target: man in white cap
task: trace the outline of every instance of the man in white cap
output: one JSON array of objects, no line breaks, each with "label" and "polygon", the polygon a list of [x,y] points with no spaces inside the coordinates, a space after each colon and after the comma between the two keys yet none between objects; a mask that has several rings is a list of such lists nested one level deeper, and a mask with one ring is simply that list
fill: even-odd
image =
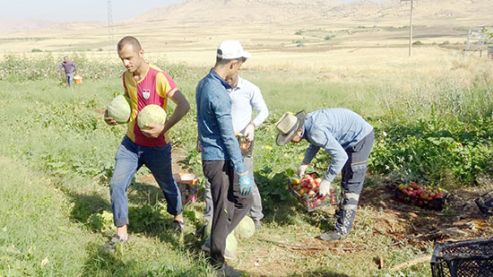
[{"label": "man in white cap", "polygon": [[351,231],[355,216],[360,194],[362,190],[367,169],[368,159],[374,140],[373,127],[359,115],[347,109],[339,108],[331,108],[315,111],[306,115],[302,112],[297,114],[285,113],[275,126],[278,130],[277,145],[283,145],[289,142],[298,143],[304,138],[310,143],[303,160],[298,170],[298,176],[303,177],[308,166],[321,147],[331,155],[331,163],[322,179],[319,190],[319,194],[326,195],[330,193],[331,183],[338,173],[342,171],[342,198],[335,216],[336,218],[335,231],[323,233],[319,236],[323,240],[341,240]]},{"label": "man in white cap", "polygon": [[238,40],[225,40],[218,46],[215,65],[210,71],[197,85],[196,92],[198,135],[201,150],[203,171],[205,176],[211,185],[211,191],[214,211],[212,216],[210,255],[212,264],[219,274],[223,274],[230,268],[225,265],[224,257],[226,237],[238,224],[250,209],[252,202],[251,190],[253,185],[253,181],[244,163],[239,144],[234,132],[231,113],[231,99],[227,90],[232,87],[226,80],[236,75],[244,61],[250,57],[249,53],[245,51]]},{"label": "man in white cap", "polygon": [[[243,142],[244,148],[240,146],[244,160],[245,165],[253,180],[253,155],[254,137],[255,129],[259,127],[267,118],[269,113],[268,108],[264,100],[260,88],[249,81],[240,77],[238,73],[231,78],[226,80],[232,89],[228,89],[232,102],[232,114],[233,128],[235,133]],[[260,229],[263,217],[261,197],[257,186],[254,180],[252,194],[253,200],[250,215],[254,222],[256,229]],[[205,189],[205,199],[206,205],[204,213],[204,218],[209,224],[212,219],[213,208],[210,190],[210,184],[207,183]],[[255,109],[256,113],[255,117],[252,116]]]}]

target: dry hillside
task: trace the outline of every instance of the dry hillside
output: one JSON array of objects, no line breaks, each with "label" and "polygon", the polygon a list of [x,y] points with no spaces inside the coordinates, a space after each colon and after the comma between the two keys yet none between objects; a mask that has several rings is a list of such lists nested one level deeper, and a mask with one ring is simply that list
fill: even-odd
[{"label": "dry hillside", "polygon": [[[34,49],[45,51],[63,52],[82,51],[96,55],[109,51],[113,52],[115,43],[121,36],[130,34],[138,37],[144,43],[147,53],[165,53],[170,60],[204,64],[210,64],[210,54],[221,40],[228,38],[239,38],[249,50],[260,55],[275,57],[281,61],[294,54],[304,55],[302,59],[318,59],[313,57],[314,53],[321,53],[343,49],[405,49],[408,43],[409,3],[396,0],[364,0],[347,3],[341,1],[305,0],[189,0],[181,3],[153,10],[124,22],[116,22],[111,29],[100,23],[73,23],[50,25],[41,25],[51,27],[33,30],[29,29],[0,33],[0,53],[23,52],[30,52]],[[415,7],[414,18],[414,38],[427,45],[438,45],[444,43],[464,43],[469,28],[474,26],[491,25],[491,15],[493,11],[492,0],[418,0]]]}]

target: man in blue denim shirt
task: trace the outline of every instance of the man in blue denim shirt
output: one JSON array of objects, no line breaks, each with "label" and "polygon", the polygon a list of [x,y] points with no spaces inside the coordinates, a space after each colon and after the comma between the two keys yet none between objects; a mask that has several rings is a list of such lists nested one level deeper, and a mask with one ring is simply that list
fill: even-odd
[{"label": "man in blue denim shirt", "polygon": [[202,163],[204,174],[210,183],[214,210],[212,220],[210,253],[213,266],[220,271],[225,272],[224,254],[227,235],[233,230],[250,209],[252,201],[251,193],[253,182],[244,164],[239,145],[234,133],[231,114],[231,99],[227,90],[231,87],[225,80],[237,74],[243,62],[250,56],[237,40],[226,40],[221,43],[217,50],[216,64],[209,74],[197,84],[196,93],[198,134],[202,157]]},{"label": "man in blue denim shirt", "polygon": [[324,233],[319,237],[323,240],[338,240],[344,238],[351,230],[355,216],[360,194],[362,190],[369,157],[374,141],[373,127],[357,114],[347,109],[339,108],[332,108],[315,111],[306,115],[302,112],[295,115],[286,112],[276,125],[279,132],[277,139],[277,145],[283,145],[290,141],[296,143],[305,138],[310,144],[305,153],[303,161],[298,170],[298,176],[303,177],[308,166],[321,147],[331,155],[331,163],[323,177],[319,189],[319,194],[326,195],[330,193],[330,184],[339,172],[342,172],[342,197],[336,215],[335,231]]}]

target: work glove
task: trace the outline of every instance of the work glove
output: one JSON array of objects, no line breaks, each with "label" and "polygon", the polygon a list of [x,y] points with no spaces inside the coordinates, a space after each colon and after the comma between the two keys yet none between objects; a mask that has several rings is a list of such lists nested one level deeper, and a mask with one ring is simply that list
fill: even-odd
[{"label": "work glove", "polygon": [[249,141],[253,141],[254,137],[254,135],[255,127],[253,123],[249,123],[245,129],[244,130],[244,135],[247,139]]},{"label": "work glove", "polygon": [[253,184],[253,180],[252,180],[251,176],[250,176],[246,174],[248,172],[245,172],[244,175],[241,175],[241,173],[239,178],[240,194],[243,195],[247,195],[251,193]]},{"label": "work glove", "polygon": [[308,164],[303,164],[301,165],[300,165],[297,171],[297,175],[301,178],[305,175],[305,172],[308,167]]},{"label": "work glove", "polygon": [[330,193],[331,184],[329,180],[323,179],[320,184],[319,190],[319,194],[322,196],[329,195]]}]

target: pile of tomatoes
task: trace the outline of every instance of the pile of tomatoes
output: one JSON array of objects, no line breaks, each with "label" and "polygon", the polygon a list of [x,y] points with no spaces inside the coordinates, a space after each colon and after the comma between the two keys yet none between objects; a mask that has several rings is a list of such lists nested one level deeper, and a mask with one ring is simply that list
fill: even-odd
[{"label": "pile of tomatoes", "polygon": [[311,173],[304,175],[301,179],[297,178],[293,178],[291,182],[291,188],[294,193],[297,197],[306,207],[309,212],[321,206],[330,205],[332,199],[336,194],[331,192],[330,196],[323,196],[318,193],[321,181],[321,178],[319,178],[317,173]]},{"label": "pile of tomatoes", "polygon": [[445,204],[448,193],[440,188],[432,188],[417,184],[416,182],[411,182],[407,184],[399,184],[396,195],[398,199],[407,202],[415,204],[422,207],[430,208],[434,209],[441,210]]}]

